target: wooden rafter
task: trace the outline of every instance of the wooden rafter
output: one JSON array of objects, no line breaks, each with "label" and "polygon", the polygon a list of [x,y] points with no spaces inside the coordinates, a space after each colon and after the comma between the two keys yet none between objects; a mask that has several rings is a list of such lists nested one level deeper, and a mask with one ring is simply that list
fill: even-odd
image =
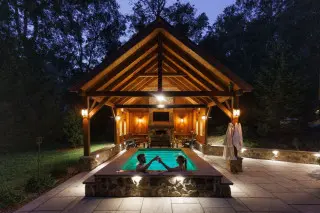
[{"label": "wooden rafter", "polygon": [[137,53],[135,56],[135,58],[131,58],[127,60],[126,60],[117,67],[117,69],[115,69],[111,72],[109,76],[106,76],[99,81],[90,91],[103,90],[110,84],[114,81],[119,78],[125,73],[134,67],[136,64],[141,63],[141,59],[142,60],[151,54],[154,53],[157,48],[157,44],[153,46],[152,46],[148,49],[144,49],[144,51],[142,52]]},{"label": "wooden rafter", "polygon": [[202,73],[211,80],[218,90],[228,90],[228,86],[221,81],[219,77],[215,75],[215,73],[209,70],[195,59],[185,52],[182,48],[178,46],[174,43],[168,39],[164,38],[164,48],[168,50],[168,51],[172,51],[178,55],[182,61],[184,61],[189,67]]},{"label": "wooden rafter", "polygon": [[[186,86],[186,90],[193,91],[198,91],[199,89],[190,82],[186,81],[182,81],[181,78],[173,78],[174,80],[178,82],[179,85],[184,85],[185,88]],[[208,103],[210,102],[210,99],[207,98],[209,97],[199,97],[197,98],[203,101],[201,102]]]},{"label": "wooden rafter", "polygon": [[164,54],[168,55],[170,58],[174,60],[179,62],[185,69],[185,70],[192,71],[192,73],[196,73],[201,76],[204,80],[212,85],[213,85],[216,90],[225,91],[226,91],[228,87],[222,84],[217,82],[217,79],[214,79],[210,72],[206,72],[206,70],[199,70],[189,63],[189,62],[179,55],[183,53],[178,53],[176,52],[166,45],[162,45],[164,46]]},{"label": "wooden rafter", "polygon": [[90,118],[94,116],[103,106],[108,105],[112,107],[114,107],[114,105],[113,104],[108,102],[110,98],[111,97],[107,97],[103,98],[101,102],[89,112],[89,116]]},{"label": "wooden rafter", "polygon": [[206,90],[216,91],[216,88],[204,79],[199,75],[191,70],[189,70],[189,68],[183,64],[175,61],[169,56],[165,55],[165,60],[164,58],[165,63],[173,69],[178,70],[184,73],[191,78],[196,82],[197,82],[197,85],[201,85],[201,86],[206,88]]},{"label": "wooden rafter", "polygon": [[[147,78],[143,80],[145,81],[143,82],[142,82],[138,85],[136,85],[133,89],[132,87],[131,91],[135,91],[142,90],[146,87],[152,82],[155,81],[156,78]],[[128,97],[122,100],[124,101],[121,101],[121,104],[124,104],[131,100],[131,99],[135,99],[137,97]]]},{"label": "wooden rafter", "polygon": [[212,102],[208,104],[208,106],[212,106],[216,105],[218,107],[230,118],[232,118],[232,112],[220,102],[217,98],[213,97],[212,98],[213,101]]},{"label": "wooden rafter", "polygon": [[[179,90],[184,91],[186,90],[184,86],[180,84],[177,84],[177,82],[175,82],[173,78],[167,78],[168,81],[173,85],[179,89]],[[186,97],[186,99],[190,101],[192,104],[201,103],[202,103],[198,98],[194,97],[190,98],[191,97]]]},{"label": "wooden rafter", "polygon": [[136,78],[142,73],[143,73],[151,67],[155,65],[157,63],[156,58],[157,57],[151,54],[148,56],[143,60],[138,63],[136,67],[134,67],[129,71],[121,76],[116,80],[114,81],[106,88],[103,90],[117,90],[123,86],[124,85]]}]

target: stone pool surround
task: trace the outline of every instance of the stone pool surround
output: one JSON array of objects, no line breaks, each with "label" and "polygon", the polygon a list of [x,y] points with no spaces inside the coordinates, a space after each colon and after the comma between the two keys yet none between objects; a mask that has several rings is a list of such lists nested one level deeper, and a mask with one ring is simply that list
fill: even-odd
[{"label": "stone pool surround", "polygon": [[[314,152],[302,151],[288,150],[276,149],[254,148],[244,148],[246,149],[238,154],[242,157],[258,159],[275,160],[290,162],[296,163],[313,164],[317,164],[317,158],[319,158],[315,155],[320,153]],[[203,145],[203,144],[196,143],[193,147],[206,155],[222,156],[224,147],[222,146]],[[279,151],[277,156],[275,156],[273,152],[275,150]]]},{"label": "stone pool surround", "polygon": [[231,197],[230,185],[233,183],[228,180],[208,163],[202,159],[191,150],[189,149],[182,148],[182,150],[193,162],[197,166],[197,171],[175,172],[160,172],[138,173],[134,171],[121,171],[122,165],[139,149],[131,149],[126,152],[96,173],[84,182],[86,196],[93,197],[160,197],[168,197],[172,196],[177,197]]},{"label": "stone pool surround", "polygon": [[109,160],[116,155],[125,148],[124,147],[122,144],[117,144],[112,147],[108,147],[100,149],[94,152],[90,153],[90,156],[82,156],[79,161],[79,166],[81,171],[90,171],[106,161]]}]

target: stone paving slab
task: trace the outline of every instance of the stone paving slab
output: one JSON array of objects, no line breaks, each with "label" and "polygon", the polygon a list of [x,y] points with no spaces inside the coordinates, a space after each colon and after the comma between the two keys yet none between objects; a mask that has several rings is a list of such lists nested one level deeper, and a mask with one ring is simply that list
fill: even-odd
[{"label": "stone paving slab", "polygon": [[226,163],[221,157],[207,156],[197,152],[198,155],[204,159],[235,184],[231,188],[233,198],[195,198],[181,197],[147,198],[139,197],[117,198],[86,198],[84,195],[84,186],[82,182],[110,162],[107,162],[90,172],[86,172],[78,174],[65,182],[22,207],[16,212],[41,213],[131,213],[217,213],[263,212],[294,213],[320,213],[320,170],[318,165],[299,164],[293,163],[275,161],[251,159],[245,158],[243,161],[244,172],[239,174],[231,174],[226,169]]}]

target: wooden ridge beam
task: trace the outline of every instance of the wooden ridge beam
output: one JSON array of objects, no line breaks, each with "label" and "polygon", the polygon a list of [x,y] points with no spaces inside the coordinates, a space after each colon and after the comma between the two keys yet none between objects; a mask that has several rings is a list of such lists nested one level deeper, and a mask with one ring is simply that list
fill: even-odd
[{"label": "wooden ridge beam", "polygon": [[[155,91],[94,91],[96,92],[91,92],[83,93],[87,96],[96,97],[94,96],[98,96],[105,97],[103,96],[110,97],[127,97],[151,97],[159,94],[159,92]],[[199,96],[199,97],[203,96],[203,97],[207,96],[211,97],[216,96],[233,96],[233,92],[223,91],[164,91],[160,93],[167,97],[194,97]]]},{"label": "wooden ridge beam", "polygon": [[[165,105],[161,108],[207,108],[207,105],[205,104],[178,104],[174,105]],[[159,105],[147,105],[143,104],[139,105],[131,105],[127,104],[129,105],[115,105],[115,107],[120,108],[159,108]]]}]

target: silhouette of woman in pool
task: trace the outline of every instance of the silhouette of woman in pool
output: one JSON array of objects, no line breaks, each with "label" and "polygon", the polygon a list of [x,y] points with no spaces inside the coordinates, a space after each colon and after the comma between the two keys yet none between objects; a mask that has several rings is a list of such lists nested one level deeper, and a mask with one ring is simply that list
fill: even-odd
[{"label": "silhouette of woman in pool", "polygon": [[188,170],[187,169],[187,160],[184,156],[180,155],[176,158],[176,162],[178,163],[178,166],[174,168],[171,168],[166,165],[162,160],[161,158],[158,158],[158,162],[162,164],[169,172],[184,171]]}]

